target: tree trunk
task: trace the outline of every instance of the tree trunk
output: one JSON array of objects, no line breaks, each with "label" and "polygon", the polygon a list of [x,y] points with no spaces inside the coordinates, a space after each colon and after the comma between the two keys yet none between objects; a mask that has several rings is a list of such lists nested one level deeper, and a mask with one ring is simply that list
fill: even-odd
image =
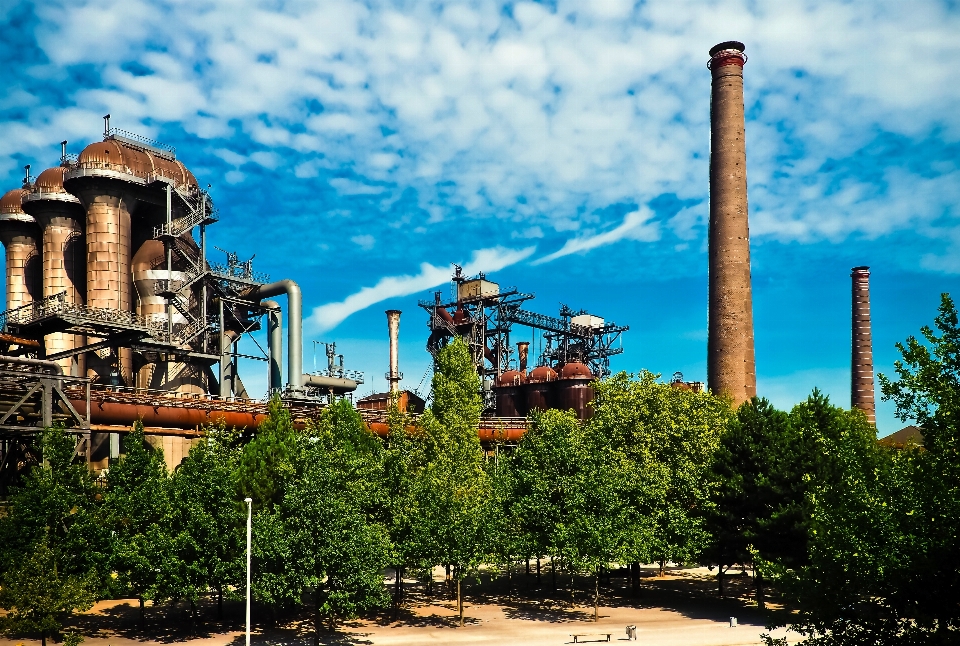
[{"label": "tree trunk", "polygon": [[556,591],[557,589],[556,566],[555,558],[552,554],[550,558],[551,562],[551,566],[553,583],[553,590]]},{"label": "tree trunk", "polygon": [[659,577],[662,577],[661,578],[665,576],[665,559],[661,559],[659,562]]},{"label": "tree trunk", "polygon": [[762,576],[756,568],[756,565],[754,567],[756,590],[756,596],[759,609],[764,610],[765,606],[763,584]]},{"label": "tree trunk", "polygon": [[320,631],[323,624],[321,613],[321,592],[319,584],[315,589],[314,599],[315,597],[314,628],[314,646],[320,646]]},{"label": "tree trunk", "polygon": [[47,646],[47,639],[46,632],[42,632],[41,634],[41,638],[42,646]]},{"label": "tree trunk", "polygon": [[196,614],[196,605],[194,600],[190,598],[190,622],[191,634],[195,634]]},{"label": "tree trunk", "polygon": [[223,616],[223,590],[222,586],[218,588],[218,619],[222,620]]},{"label": "tree trunk", "polygon": [[631,586],[634,593],[638,592],[640,579],[640,573],[639,562],[631,563],[630,570],[631,568]]},{"label": "tree trunk", "polygon": [[539,589],[541,581],[541,560],[539,555],[536,560],[536,566],[537,584]]},{"label": "tree trunk", "polygon": [[724,597],[724,572],[723,565],[719,563],[718,568],[718,572],[717,576],[719,595],[721,599]]},{"label": "tree trunk", "polygon": [[402,566],[398,564],[395,569],[395,580],[394,603],[394,618],[398,617],[402,601]]},{"label": "tree trunk", "polygon": [[459,609],[459,623],[460,627],[464,627],[464,610],[462,594],[461,589],[461,579],[457,578],[456,584],[458,605]]},{"label": "tree trunk", "polygon": [[595,591],[594,606],[595,612],[594,617],[594,621],[598,623],[599,613],[599,567],[595,573]]},{"label": "tree trunk", "polygon": [[144,599],[141,595],[139,598],[139,620],[140,628],[143,629],[145,624],[144,609]]},{"label": "tree trunk", "polygon": [[525,573],[528,578],[531,572],[530,567],[530,559],[528,556],[526,559],[525,569]]}]

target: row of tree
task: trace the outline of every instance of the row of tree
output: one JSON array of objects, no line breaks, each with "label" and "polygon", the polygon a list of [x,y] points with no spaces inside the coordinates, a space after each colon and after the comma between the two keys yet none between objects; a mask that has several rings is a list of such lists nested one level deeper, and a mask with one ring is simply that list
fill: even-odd
[{"label": "row of tree", "polygon": [[731,565],[753,564],[759,605],[768,583],[798,610],[791,625],[817,643],[950,643],[957,638],[960,591],[960,435],[960,328],[952,301],[945,295],[935,328],[904,344],[896,382],[881,378],[884,393],[895,401],[901,415],[921,422],[926,446],[894,450],[881,446],[863,413],[836,408],[819,391],[786,413],[757,398],[734,411],[722,398],[663,385],[652,374],[618,375],[597,384],[593,417],[583,424],[571,413],[552,410],[534,415],[530,429],[513,451],[484,451],[475,432],[481,411],[480,386],[465,343],[455,342],[442,351],[432,385],[432,406],[416,423],[395,409],[386,441],[370,433],[348,401],[331,405],[317,423],[299,431],[277,401],[268,420],[254,435],[212,428],[172,475],[136,428],[125,440],[125,454],[100,483],[73,461],[73,442],[62,430],[52,429],[41,438],[44,461],[29,474],[0,521],[0,605],[11,610],[4,620],[8,630],[52,635],[65,612],[90,606],[96,598],[131,595],[143,601],[185,600],[193,610],[200,597],[211,592],[219,599],[243,594],[246,497],[253,499],[253,596],[274,614],[306,604],[312,607],[317,629],[391,603],[383,570],[395,569],[394,604],[401,604],[403,571],[447,566],[463,620],[461,584],[482,566],[549,557],[558,571],[593,574],[596,609],[602,572],[612,564],[699,563],[717,566],[719,593]]}]

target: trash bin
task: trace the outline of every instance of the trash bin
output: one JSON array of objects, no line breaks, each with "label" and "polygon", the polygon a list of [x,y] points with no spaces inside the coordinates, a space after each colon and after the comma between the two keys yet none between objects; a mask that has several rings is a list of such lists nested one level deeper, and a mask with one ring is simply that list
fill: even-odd
[{"label": "trash bin", "polygon": [[730,627],[737,627],[738,623],[736,617],[730,617]]},{"label": "trash bin", "polygon": [[625,627],[628,640],[636,640],[637,638],[636,630],[637,630],[635,625],[629,625]]}]

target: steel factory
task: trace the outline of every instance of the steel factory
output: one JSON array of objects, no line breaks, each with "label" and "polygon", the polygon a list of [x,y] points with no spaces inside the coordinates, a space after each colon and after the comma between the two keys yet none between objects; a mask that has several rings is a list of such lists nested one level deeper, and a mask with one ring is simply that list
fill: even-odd
[{"label": "steel factory", "polygon": [[[140,419],[151,442],[161,446],[172,469],[209,423],[253,429],[267,417],[267,399],[250,399],[238,369],[239,358],[263,360],[271,395],[279,395],[298,425],[317,416],[333,397],[351,396],[363,381],[363,375],[346,370],[333,345],[327,345],[327,370],[306,374],[303,369],[302,296],[294,277],[271,281],[234,253],[216,249],[208,240],[221,216],[210,195],[170,147],[111,126],[106,115],[103,138],[72,156],[63,141],[60,163],[33,176],[28,165],[22,185],[6,192],[0,202],[0,235],[6,252],[6,304],[0,336],[0,480],[9,480],[29,448],[25,437],[53,424],[62,424],[80,438],[76,452],[94,469],[103,469],[120,454],[120,436]],[[449,298],[439,292],[417,304],[427,316],[426,350],[434,356],[455,337],[466,339],[482,386],[486,411],[479,430],[481,440],[517,440],[526,428],[526,416],[535,409],[573,409],[582,420],[590,416],[594,380],[611,375],[610,358],[622,352],[623,333],[630,329],[593,313],[562,306],[556,317],[529,310],[532,294],[501,286],[485,275],[467,276],[456,266]],[[737,405],[756,394],[743,102],[744,45],[731,41],[712,48],[708,65],[712,76],[710,186],[708,388],[728,394]],[[854,404],[873,414],[873,383],[866,267],[854,268]],[[397,350],[401,312],[387,311],[390,352],[387,382],[409,412],[421,412],[425,403],[419,394],[400,390],[401,375]],[[371,429],[384,434],[388,392],[355,401]],[[240,354],[240,337],[264,329],[268,342],[262,357]]]}]

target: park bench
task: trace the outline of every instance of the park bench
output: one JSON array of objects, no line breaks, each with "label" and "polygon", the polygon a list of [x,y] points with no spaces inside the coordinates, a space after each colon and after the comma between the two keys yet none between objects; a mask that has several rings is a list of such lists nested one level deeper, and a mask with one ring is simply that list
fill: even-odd
[{"label": "park bench", "polygon": [[583,638],[591,637],[596,638],[587,641],[602,641],[611,642],[611,633],[586,633],[584,634],[571,634],[574,643],[583,643]]}]

